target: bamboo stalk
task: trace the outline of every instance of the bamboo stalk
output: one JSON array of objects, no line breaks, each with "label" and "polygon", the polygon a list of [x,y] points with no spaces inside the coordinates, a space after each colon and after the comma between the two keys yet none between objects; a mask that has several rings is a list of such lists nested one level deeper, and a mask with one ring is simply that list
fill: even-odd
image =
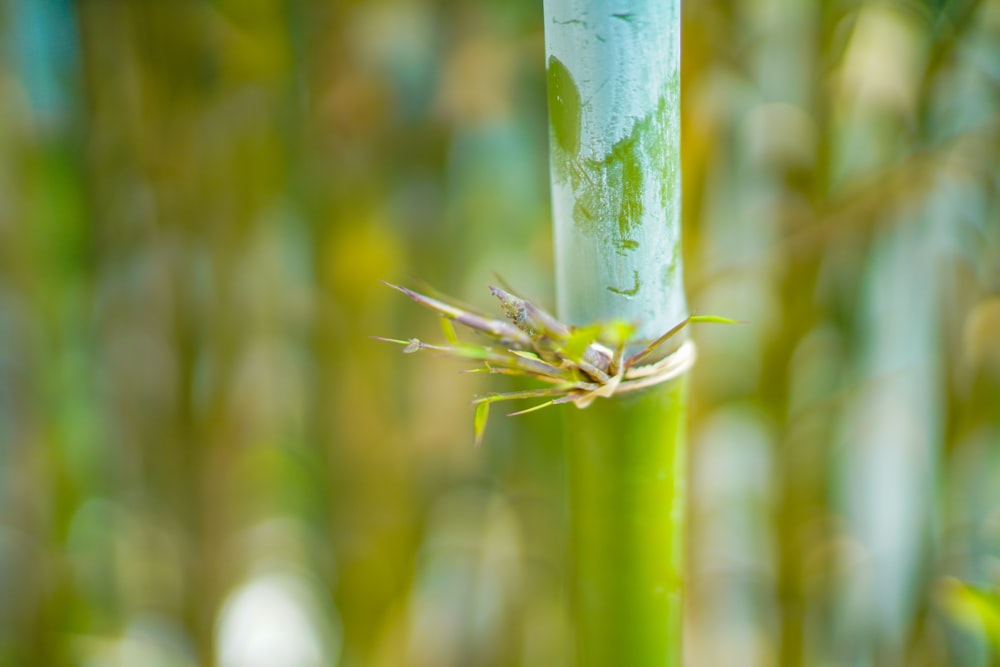
[{"label": "bamboo stalk", "polygon": [[[653,340],[686,317],[680,257],[679,63],[679,2],[624,2],[594,0],[544,0],[550,120],[551,172],[556,253],[557,297],[560,320],[575,324],[617,319],[636,322],[640,339]],[[681,664],[685,455],[686,378],[680,378],[628,396],[599,401],[567,418],[571,522],[571,590],[579,665],[623,665],[662,666]]]},{"label": "bamboo stalk", "polygon": [[686,385],[682,380],[641,392],[636,396],[597,402],[584,411],[570,415],[569,470],[572,523],[573,605],[579,665],[681,665],[681,659],[685,469],[684,424]]}]

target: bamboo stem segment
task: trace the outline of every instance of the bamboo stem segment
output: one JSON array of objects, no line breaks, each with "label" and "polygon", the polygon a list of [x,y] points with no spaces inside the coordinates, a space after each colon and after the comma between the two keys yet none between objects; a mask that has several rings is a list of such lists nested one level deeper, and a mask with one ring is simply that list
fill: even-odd
[{"label": "bamboo stem segment", "polygon": [[551,156],[551,177],[556,254],[557,300],[560,319],[576,324],[616,318],[640,323],[639,335],[654,339],[686,316],[680,256],[680,224],[679,1],[544,0]]},{"label": "bamboo stem segment", "polygon": [[631,396],[597,402],[585,410],[572,413],[568,419],[573,422],[568,450],[572,531],[572,600],[578,664],[589,666],[677,666],[682,664],[683,551],[685,480],[684,418],[686,398],[685,378]]},{"label": "bamboo stem segment", "polygon": [[[679,76],[680,8],[678,0],[544,0],[558,311],[561,320],[578,325],[596,321],[623,320],[639,324],[639,338],[651,342],[687,316],[680,257],[680,153]],[[686,378],[682,377],[629,395],[596,401],[584,411],[568,411],[567,422],[571,523],[571,592],[578,664],[586,666],[674,667],[682,664],[683,548],[684,527]]]}]

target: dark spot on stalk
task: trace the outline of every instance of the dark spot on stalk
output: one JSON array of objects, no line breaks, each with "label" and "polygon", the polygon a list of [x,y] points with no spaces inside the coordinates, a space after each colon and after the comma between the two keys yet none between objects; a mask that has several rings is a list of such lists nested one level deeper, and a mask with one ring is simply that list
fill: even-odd
[{"label": "dark spot on stalk", "polygon": [[626,289],[609,286],[607,287],[607,291],[627,297],[634,297],[638,292],[640,288],[639,274],[637,270],[633,270],[633,277],[634,283],[631,289]]},{"label": "dark spot on stalk", "polygon": [[[553,127],[553,164],[558,178],[571,185],[575,200],[573,217],[580,230],[588,234],[606,234],[617,239],[630,239],[636,225],[641,223],[647,205],[654,204],[665,209],[671,208],[677,185],[677,146],[668,132],[671,122],[676,120],[677,78],[668,83],[656,107],[647,115],[636,120],[629,132],[613,145],[603,157],[597,159],[584,157],[580,144],[580,110],[577,106],[571,120],[567,120],[568,108],[562,100],[567,95],[557,95],[559,99],[552,101],[554,91],[562,90],[572,85],[573,99],[579,101],[578,92],[563,64],[550,57],[549,72],[550,110]],[[633,250],[633,246],[615,245],[616,250]]]},{"label": "dark spot on stalk", "polygon": [[634,17],[634,13],[616,13],[611,15],[612,17],[623,21],[627,23],[632,23]]},{"label": "dark spot on stalk", "polygon": [[642,219],[643,212],[644,172],[642,163],[643,153],[640,142],[643,137],[634,132],[613,146],[610,165],[617,166],[620,171],[621,195],[617,213],[617,218],[619,234],[626,235],[633,225]]},{"label": "dark spot on stalk", "polygon": [[557,57],[551,55],[548,62],[548,98],[550,125],[555,146],[564,152],[566,158],[572,159],[576,157],[580,147],[581,104],[579,90],[568,69]]},{"label": "dark spot on stalk", "polygon": [[625,256],[629,252],[636,250],[639,246],[639,243],[633,239],[624,238],[616,241],[615,242],[616,251],[619,256]]},{"label": "dark spot on stalk", "polygon": [[579,224],[581,220],[591,223],[595,222],[595,219],[592,213],[585,205],[582,201],[578,200],[575,204],[573,213],[574,219]]}]

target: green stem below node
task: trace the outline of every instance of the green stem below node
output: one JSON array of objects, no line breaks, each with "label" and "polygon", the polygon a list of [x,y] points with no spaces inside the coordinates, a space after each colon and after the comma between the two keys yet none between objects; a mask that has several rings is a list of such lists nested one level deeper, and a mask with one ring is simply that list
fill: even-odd
[{"label": "green stem below node", "polygon": [[598,401],[584,411],[570,411],[569,470],[572,531],[572,606],[576,628],[578,663],[581,667],[678,667],[682,665],[683,549],[686,451],[684,443],[687,379],[681,378],[630,396]]}]

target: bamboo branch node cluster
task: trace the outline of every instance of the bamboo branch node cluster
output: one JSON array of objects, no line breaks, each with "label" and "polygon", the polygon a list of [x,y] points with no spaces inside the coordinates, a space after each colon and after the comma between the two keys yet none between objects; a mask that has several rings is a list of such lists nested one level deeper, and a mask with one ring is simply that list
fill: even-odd
[{"label": "bamboo branch node cluster", "polygon": [[[499,301],[507,319],[494,318],[440,295],[428,296],[401,286],[385,283],[424,306],[440,314],[446,344],[429,344],[415,338],[405,340],[375,337],[379,340],[402,345],[404,354],[430,350],[454,357],[478,362],[482,365],[469,371],[532,377],[551,386],[528,390],[488,394],[472,400],[476,407],[475,432],[477,445],[482,439],[490,404],[501,401],[537,398],[547,400],[526,409],[513,412],[508,416],[521,415],[558,404],[572,403],[583,410],[598,398],[608,398],[644,389],[679,378],[693,366],[696,356],[694,341],[686,338],[665,356],[643,364],[693,322],[736,323],[726,317],[689,315],[655,340],[645,345],[637,352],[628,354],[640,341],[635,340],[636,325],[620,321],[603,322],[582,326],[567,325],[529,301],[493,285],[489,288]],[[491,344],[473,344],[459,340],[452,322],[457,322],[491,339]]]}]

